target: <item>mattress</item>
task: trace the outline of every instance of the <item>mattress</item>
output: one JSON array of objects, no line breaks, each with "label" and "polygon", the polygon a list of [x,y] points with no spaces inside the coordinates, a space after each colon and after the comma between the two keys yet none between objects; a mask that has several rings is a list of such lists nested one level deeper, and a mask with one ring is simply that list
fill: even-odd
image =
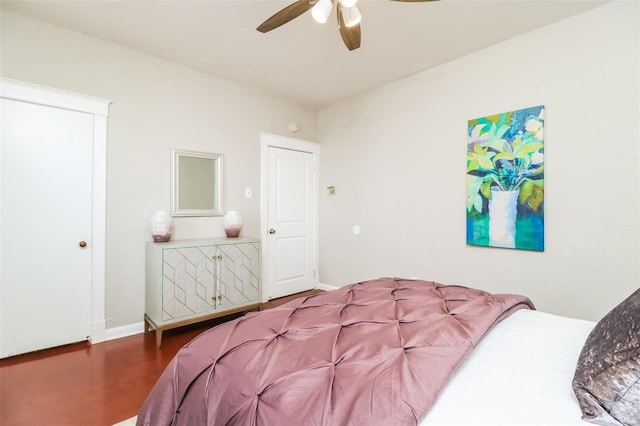
[{"label": "mattress", "polygon": [[484,337],[457,370],[441,393],[439,399],[421,422],[420,426],[515,426],[585,426],[591,424],[581,420],[582,414],[571,385],[580,351],[595,322],[566,318],[538,311],[520,310],[496,325],[493,330]]}]

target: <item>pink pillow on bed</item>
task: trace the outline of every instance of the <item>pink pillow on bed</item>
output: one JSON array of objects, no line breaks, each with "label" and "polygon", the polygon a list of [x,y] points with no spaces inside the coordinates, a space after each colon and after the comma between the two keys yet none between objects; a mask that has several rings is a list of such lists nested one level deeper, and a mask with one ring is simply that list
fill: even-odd
[{"label": "pink pillow on bed", "polygon": [[601,425],[610,426],[640,426],[640,288],[600,320],[588,337],[580,355],[573,381],[573,388],[581,407],[584,420]]}]

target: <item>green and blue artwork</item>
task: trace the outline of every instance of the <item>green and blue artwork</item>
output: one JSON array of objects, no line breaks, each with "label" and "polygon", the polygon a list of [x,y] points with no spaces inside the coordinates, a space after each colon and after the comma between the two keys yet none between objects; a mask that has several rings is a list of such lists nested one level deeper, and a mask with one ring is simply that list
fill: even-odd
[{"label": "green and blue artwork", "polygon": [[544,251],[544,106],[536,106],[475,119],[468,120],[467,175],[466,179],[467,199],[466,207],[467,215],[466,242],[471,245],[510,248],[540,251]]}]

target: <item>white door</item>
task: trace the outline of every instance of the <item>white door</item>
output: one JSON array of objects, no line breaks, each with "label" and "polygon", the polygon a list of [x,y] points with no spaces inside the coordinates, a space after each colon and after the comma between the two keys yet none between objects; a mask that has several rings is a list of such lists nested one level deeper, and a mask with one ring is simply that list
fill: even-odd
[{"label": "white door", "polygon": [[0,276],[0,357],[4,357],[88,339],[91,333],[91,270],[92,164],[93,118],[91,114],[7,99],[1,99],[2,126],[0,152],[1,157]]},{"label": "white door", "polygon": [[315,153],[269,146],[266,177],[267,182],[266,201],[267,206],[266,233],[266,282],[267,298],[275,298],[308,290],[316,287],[317,250],[316,237],[316,204]]}]

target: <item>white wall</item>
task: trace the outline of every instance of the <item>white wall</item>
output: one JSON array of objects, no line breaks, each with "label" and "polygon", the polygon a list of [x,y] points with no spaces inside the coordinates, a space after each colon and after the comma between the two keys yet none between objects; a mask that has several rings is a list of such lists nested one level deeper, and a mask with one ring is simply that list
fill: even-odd
[{"label": "white wall", "polygon": [[[541,310],[588,319],[597,319],[640,285],[638,262],[640,238],[639,157],[639,45],[638,2],[616,2],[577,16],[321,110],[319,127],[322,146],[321,187],[336,185],[336,196],[320,196],[320,280],[329,285],[341,285],[377,276],[419,277],[445,283],[469,285],[495,292],[514,292],[528,295]],[[466,127],[468,119],[541,104],[545,104],[545,199],[546,251],[536,252],[465,246],[465,193]],[[350,232],[355,224],[363,229],[359,237]]]},{"label": "white wall", "polygon": [[[5,77],[111,99],[113,103],[110,108],[108,150],[106,315],[108,328],[140,323],[144,310],[144,243],[150,240],[149,219],[156,210],[170,210],[170,148],[220,153],[224,155],[224,210],[239,210],[243,216],[243,235],[259,235],[260,153],[259,131],[288,135],[287,124],[292,121],[300,123],[300,132],[295,136],[309,140],[317,139],[317,113],[250,88],[202,74],[163,60],[77,33],[72,32],[2,11],[0,74]],[[174,238],[195,238],[224,235],[221,218],[175,218]],[[253,199],[244,199],[244,187],[253,188]]]},{"label": "white wall", "polygon": [[[144,306],[144,242],[150,240],[147,223],[154,210],[169,209],[170,149],[174,147],[225,154],[225,207],[242,211],[247,236],[259,233],[259,131],[287,135],[287,123],[297,120],[302,126],[298,138],[322,141],[321,186],[336,185],[337,195],[320,197],[320,254],[322,283],[340,285],[380,275],[411,276],[529,295],[542,310],[595,320],[639,285],[640,261],[640,148],[638,5],[634,1],[613,3],[322,110],[318,128],[315,112],[240,85],[207,76],[157,58],[8,13],[2,12],[0,71],[1,76],[112,99],[109,122],[106,309],[109,328],[140,322]],[[542,253],[472,247],[464,245],[466,119],[538,104],[546,104],[546,251]],[[220,218],[176,218],[174,238],[224,235]],[[243,199],[244,186],[253,187],[253,199]],[[355,223],[363,229],[358,238],[350,232]]]}]

